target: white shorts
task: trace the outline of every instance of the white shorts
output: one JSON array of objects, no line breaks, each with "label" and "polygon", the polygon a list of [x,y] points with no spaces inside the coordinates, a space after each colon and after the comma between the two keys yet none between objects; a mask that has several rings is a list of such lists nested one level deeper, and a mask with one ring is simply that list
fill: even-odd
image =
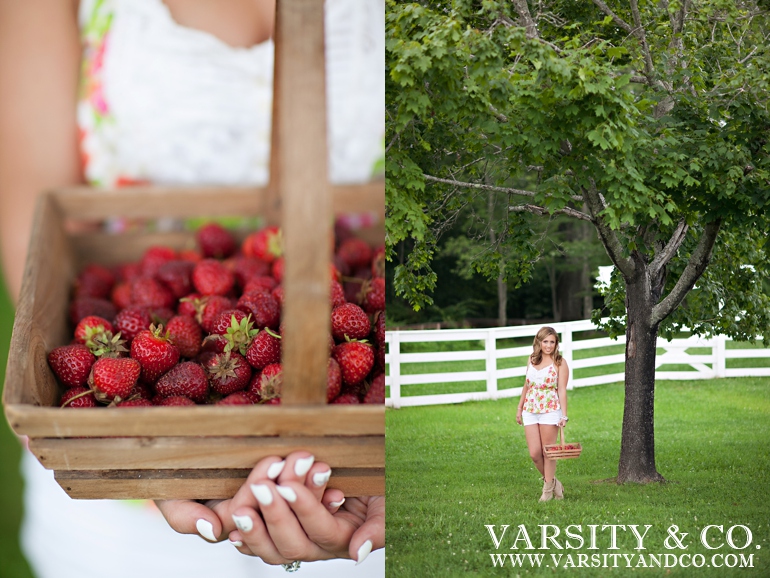
[{"label": "white shorts", "polygon": [[562,411],[559,409],[554,411],[550,411],[545,413],[531,413],[524,410],[522,414],[522,422],[524,426],[539,424],[542,425],[557,425],[562,416]]}]

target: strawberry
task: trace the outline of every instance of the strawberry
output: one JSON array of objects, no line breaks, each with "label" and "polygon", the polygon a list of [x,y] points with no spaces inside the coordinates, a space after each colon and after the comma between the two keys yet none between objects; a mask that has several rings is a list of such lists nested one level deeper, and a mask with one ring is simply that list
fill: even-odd
[{"label": "strawberry", "polygon": [[74,387],[66,390],[63,394],[60,401],[60,407],[83,408],[97,407],[98,405],[91,389],[84,387]]},{"label": "strawberry", "polygon": [[372,346],[366,342],[358,341],[347,341],[336,346],[333,351],[333,356],[340,366],[343,383],[350,386],[358,384],[364,380],[371,370],[374,364],[374,354]]},{"label": "strawberry", "polygon": [[158,394],[164,397],[183,396],[187,397],[198,403],[202,403],[206,400],[209,390],[209,385],[207,373],[202,366],[197,363],[188,361],[179,363],[173,367],[159,379],[155,385],[155,389]]},{"label": "strawberry", "polygon": [[341,388],[341,371],[339,365],[334,358],[329,358],[327,372],[327,402],[330,402],[340,394]]},{"label": "strawberry", "polygon": [[372,251],[369,245],[363,240],[356,238],[348,238],[341,243],[336,253],[340,258],[352,271],[364,267],[369,267],[372,259]]},{"label": "strawberry", "polygon": [[119,282],[114,285],[110,297],[111,301],[118,310],[121,310],[131,305],[131,284],[128,282]]},{"label": "strawberry", "polygon": [[273,278],[279,283],[281,283],[283,278],[285,265],[284,258],[279,256],[273,263],[271,269],[271,273]]},{"label": "strawberry", "polygon": [[148,399],[143,398],[139,398],[131,399],[121,401],[115,404],[115,407],[127,408],[134,407],[151,407],[153,406],[152,402]]},{"label": "strawberry", "polygon": [[89,385],[94,392],[96,399],[101,402],[107,403],[114,400],[120,401],[129,397],[137,382],[142,368],[137,360],[129,358],[100,358],[93,365],[89,379]]},{"label": "strawberry", "polygon": [[192,274],[192,282],[196,291],[204,295],[219,295],[223,296],[229,293],[233,289],[235,282],[234,273],[221,262],[214,259],[204,259],[195,265]]},{"label": "strawberry", "polygon": [[200,351],[203,337],[201,327],[192,317],[185,315],[178,315],[171,318],[166,325],[169,336],[172,342],[176,345],[180,352],[180,356],[184,358],[194,358]]},{"label": "strawberry", "polygon": [[78,276],[75,282],[74,294],[76,298],[87,297],[105,299],[109,297],[113,286],[116,280],[112,272],[105,267],[95,264],[90,264],[83,269]]},{"label": "strawberry", "polygon": [[266,292],[254,292],[250,293],[244,293],[237,302],[236,308],[252,315],[252,319],[255,327],[259,329],[268,327],[272,329],[277,329],[280,323],[280,308],[275,298],[270,294]]},{"label": "strawberry", "polygon": [[152,323],[149,313],[145,308],[136,306],[130,306],[118,313],[115,319],[115,328],[127,342],[131,342],[141,331],[149,329]]},{"label": "strawberry", "polygon": [[166,307],[155,307],[149,309],[149,314],[153,324],[158,325],[166,325],[171,318],[175,316],[175,312],[173,309]]},{"label": "strawberry", "polygon": [[346,303],[345,292],[342,285],[337,280],[332,280],[330,290],[330,298],[332,309],[340,306]]},{"label": "strawberry", "polygon": [[178,259],[180,260],[187,261],[192,263],[196,263],[203,259],[203,255],[196,249],[181,249],[178,254]]},{"label": "strawberry", "polygon": [[224,336],[226,343],[224,351],[235,351],[244,356],[253,338],[257,333],[259,329],[254,329],[251,319],[251,314],[247,314],[240,310],[234,309],[223,312],[216,321],[212,329],[212,334]]},{"label": "strawberry", "polygon": [[283,287],[279,285],[272,290],[271,294],[276,301],[279,307],[279,311],[283,307],[284,299],[284,291]]},{"label": "strawberry", "polygon": [[196,233],[196,239],[199,245],[204,258],[214,258],[223,259],[232,255],[236,249],[236,242],[232,234],[218,223],[211,222],[201,227]]},{"label": "strawberry", "polygon": [[142,274],[140,262],[131,262],[118,265],[115,270],[117,282],[124,283],[129,283]]},{"label": "strawberry", "polygon": [[255,276],[248,279],[244,285],[242,293],[244,294],[261,291],[270,293],[279,284],[273,277],[267,276]]},{"label": "strawberry", "polygon": [[194,406],[196,405],[194,401],[184,396],[178,396],[173,396],[160,399],[157,400],[156,404],[154,399],[152,404],[159,406]]},{"label": "strawberry", "polygon": [[269,329],[259,330],[247,350],[246,357],[250,365],[254,368],[260,370],[268,365],[280,362],[281,358],[281,337]]},{"label": "strawberry", "polygon": [[75,329],[74,334],[74,338],[77,343],[81,343],[87,346],[98,335],[102,335],[106,332],[113,333],[114,329],[112,323],[101,317],[97,316],[87,316],[80,320]]},{"label": "strawberry", "polygon": [[258,382],[255,387],[250,391],[258,397],[260,404],[280,404],[280,400],[282,387],[282,366],[279,362],[268,365],[263,369]]},{"label": "strawberry", "polygon": [[385,279],[381,277],[367,280],[363,283],[359,294],[360,298],[359,300],[363,308],[367,313],[372,314],[380,310],[384,310],[385,306]]},{"label": "strawberry", "polygon": [[179,349],[170,342],[167,333],[163,334],[163,326],[151,326],[150,329],[141,331],[131,342],[131,357],[137,360],[141,365],[141,376],[143,380],[152,383],[156,382],[160,376],[170,369],[178,362],[180,355]]},{"label": "strawberry", "polygon": [[264,261],[253,257],[249,257],[242,255],[237,255],[224,263],[234,272],[236,280],[240,287],[244,286],[248,280],[254,277],[270,275],[270,265]]},{"label": "strawberry", "polygon": [[134,399],[140,397],[144,399],[151,400],[155,394],[153,388],[148,384],[144,383],[140,381],[136,385],[129,396],[129,399]]},{"label": "strawberry", "polygon": [[385,400],[385,377],[384,373],[380,373],[374,378],[370,387],[363,399],[363,403],[370,404],[384,404]]},{"label": "strawberry", "polygon": [[217,401],[215,405],[252,405],[253,403],[249,396],[242,392],[235,392]]},{"label": "strawberry", "polygon": [[381,246],[374,250],[371,265],[372,278],[385,278],[385,269],[386,265],[385,250],[384,246]]},{"label": "strawberry", "polygon": [[141,275],[153,277],[164,263],[177,259],[176,253],[172,248],[165,246],[154,246],[147,249],[140,260]]},{"label": "strawberry", "polygon": [[359,398],[353,394],[347,393],[341,395],[332,401],[331,403],[336,404],[360,404]]},{"label": "strawberry", "polygon": [[198,319],[201,326],[205,331],[210,333],[213,328],[214,324],[222,312],[236,308],[234,301],[226,297],[216,295],[212,295],[207,298],[202,308]]},{"label": "strawberry", "polygon": [[81,297],[73,300],[70,305],[70,319],[73,325],[77,325],[82,318],[92,315],[96,315],[111,321],[115,318],[117,311],[112,302],[105,299],[89,297]]},{"label": "strawberry", "polygon": [[209,375],[209,379],[212,389],[218,393],[225,395],[248,388],[252,370],[247,360],[239,354],[234,352],[228,352],[226,353],[218,354],[206,362],[206,369]]},{"label": "strawberry", "polygon": [[373,334],[376,346],[376,362],[377,368],[381,371],[385,372],[385,356],[386,352],[385,333],[385,327],[386,323],[385,316],[385,310],[376,313],[375,318]]},{"label": "strawberry", "polygon": [[169,307],[173,307],[176,303],[176,299],[171,291],[162,283],[153,277],[145,276],[140,276],[131,283],[131,304],[136,306],[152,308]]},{"label": "strawberry", "polygon": [[179,299],[189,294],[192,290],[192,284],[191,277],[195,264],[189,261],[179,260],[172,260],[161,265],[155,277],[167,287],[175,299]]},{"label": "strawberry", "polygon": [[335,308],[331,314],[331,325],[333,337],[338,341],[345,341],[346,338],[353,339],[363,339],[367,337],[371,329],[371,324],[367,315],[361,307],[352,303],[347,303]]},{"label": "strawberry", "polygon": [[72,344],[54,348],[48,355],[48,362],[57,378],[68,388],[83,387],[87,382],[92,367],[96,360],[96,358],[86,345],[81,344]]},{"label": "strawberry", "polygon": [[258,258],[268,263],[272,263],[274,260],[282,255],[282,237],[280,229],[274,226],[269,226],[249,235],[244,241],[242,245],[242,251],[244,255]]}]

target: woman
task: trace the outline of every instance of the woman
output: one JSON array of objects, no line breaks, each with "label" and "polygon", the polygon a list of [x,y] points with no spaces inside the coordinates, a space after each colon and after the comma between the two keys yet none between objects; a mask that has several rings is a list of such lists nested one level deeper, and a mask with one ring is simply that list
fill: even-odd
[{"label": "woman", "polygon": [[557,433],[557,426],[562,427],[567,424],[567,397],[566,393],[569,376],[569,369],[558,348],[559,343],[556,331],[550,327],[542,327],[536,335],[533,344],[533,351],[527,364],[526,377],[516,417],[517,424],[524,426],[526,439],[531,458],[544,480],[544,484],[540,501],[547,501],[553,498],[562,499],[564,494],[564,486],[555,478],[556,460],[545,459],[543,446],[556,443]]}]

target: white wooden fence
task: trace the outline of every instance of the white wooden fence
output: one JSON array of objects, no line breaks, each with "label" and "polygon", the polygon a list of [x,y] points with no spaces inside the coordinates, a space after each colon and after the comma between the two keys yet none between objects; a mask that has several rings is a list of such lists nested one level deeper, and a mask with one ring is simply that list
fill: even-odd
[{"label": "white wooden fence", "polygon": [[[542,325],[483,329],[396,331],[386,331],[388,375],[385,382],[389,389],[386,405],[395,408],[410,406],[456,403],[473,400],[485,400],[520,396],[522,387],[498,389],[498,380],[520,377],[522,386],[525,373],[525,362],[510,368],[498,369],[499,361],[508,358],[524,358],[532,352],[531,341],[525,346],[498,348],[498,340],[524,337],[533,338]],[[666,350],[656,358],[656,369],[666,365],[688,365],[691,369],[683,371],[656,371],[656,379],[683,380],[746,376],[770,376],[770,367],[746,368],[726,368],[726,359],[770,358],[770,349],[758,348],[727,348],[726,344],[729,339],[721,335],[707,340],[693,336],[669,341],[658,338],[657,347]],[[560,334],[560,350],[573,372],[583,368],[625,364],[625,353],[573,359],[573,352],[625,344],[625,335],[615,340],[606,337],[579,339],[580,332],[597,331],[591,320],[550,324]],[[486,382],[486,390],[426,395],[402,395],[402,385]],[[434,373],[403,373],[410,363],[485,361],[483,371],[469,371]],[[485,348],[462,351],[438,351],[423,353],[404,353],[401,344],[448,342],[482,342]],[[568,389],[623,381],[625,373],[617,372],[570,380]],[[692,348],[710,348],[710,354],[691,354],[686,351]]]}]

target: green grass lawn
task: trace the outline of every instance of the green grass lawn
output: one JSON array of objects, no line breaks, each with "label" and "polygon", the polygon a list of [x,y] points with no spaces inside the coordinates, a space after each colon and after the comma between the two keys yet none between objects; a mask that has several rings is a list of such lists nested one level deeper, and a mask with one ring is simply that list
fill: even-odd
[{"label": "green grass lawn", "polygon": [[[31,578],[32,574],[19,549],[18,533],[22,512],[22,482],[19,470],[19,461],[21,453],[20,445],[4,417],[0,421],[0,478],[0,510],[3,514],[0,518],[0,578]],[[0,276],[0,382],[4,381],[13,317],[13,310],[4,288],[4,281]]]},{"label": "green grass lawn", "polygon": [[[770,488],[770,452],[765,442],[770,432],[770,378],[732,378],[723,380],[659,381],[656,391],[656,466],[668,483],[622,486],[606,481],[617,475],[623,405],[623,385],[614,384],[577,389],[570,393],[570,422],[566,439],[583,443],[583,455],[579,459],[559,461],[557,475],[566,487],[564,500],[538,503],[542,482],[528,455],[523,430],[514,423],[517,399],[386,410],[387,565],[389,577],[514,576],[554,575],[563,569],[566,576],[770,576],[770,506],[765,492]],[[578,554],[628,554],[636,566],[639,552],[661,556],[671,552],[703,555],[708,565],[712,553],[733,554],[737,557],[717,560],[741,563],[737,555],[753,556],[753,568],[628,568],[622,556],[616,568],[563,568],[569,553],[578,565]],[[733,525],[747,526],[753,534],[752,544],[744,550],[734,550],[727,545],[710,552],[700,542],[700,532],[709,524],[722,525],[725,532]],[[562,530],[556,541],[563,545],[567,525],[582,525],[583,548],[558,550],[551,542],[542,550],[539,524],[553,524]],[[492,567],[492,553],[543,553],[551,567]],[[618,550],[609,549],[609,530],[602,532],[601,526],[614,524],[652,526],[644,540],[645,551],[638,551],[630,529],[618,532]],[[673,524],[685,533],[686,550],[666,550],[664,543]],[[527,550],[522,540],[510,549],[523,523],[535,549]],[[498,550],[485,525],[494,525],[498,539],[505,524],[510,526]],[[589,525],[597,525],[597,550],[588,550]],[[733,543],[742,546],[747,536],[736,528]],[[712,529],[710,544],[717,545],[725,538]],[[561,568],[554,568],[550,555],[562,554]]]}]

